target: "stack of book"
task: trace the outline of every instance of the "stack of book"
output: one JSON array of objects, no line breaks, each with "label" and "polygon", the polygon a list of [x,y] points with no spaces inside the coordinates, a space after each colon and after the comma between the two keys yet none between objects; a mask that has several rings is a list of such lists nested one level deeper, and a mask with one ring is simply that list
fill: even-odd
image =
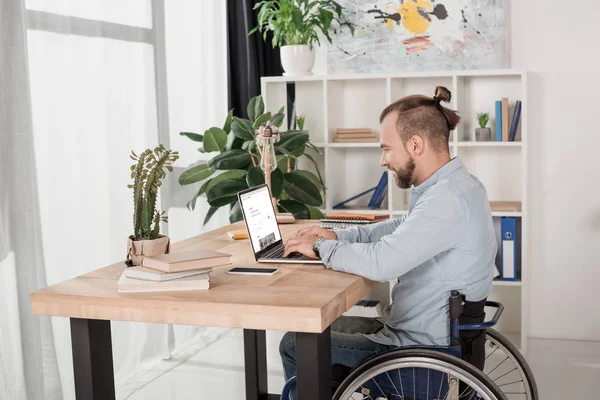
[{"label": "stack of book", "polygon": [[378,142],[378,138],[377,134],[373,132],[370,128],[341,128],[336,130],[334,141],[338,143],[353,143],[374,142]]},{"label": "stack of book", "polygon": [[389,219],[389,214],[378,214],[374,215],[368,214],[340,213],[335,214],[328,214],[320,220],[319,227],[326,229],[334,229],[332,228],[342,229],[353,226],[375,223],[384,220]]},{"label": "stack of book", "polygon": [[517,133],[517,129],[520,118],[522,103],[519,99],[516,101],[512,118],[511,121],[509,114],[509,98],[500,98],[502,99],[495,102],[495,111],[496,133],[496,141],[515,141]]},{"label": "stack of book", "polygon": [[144,257],[142,266],[125,268],[117,284],[118,293],[175,291],[196,290],[205,290],[210,288],[210,273],[213,267],[231,264],[231,254],[208,250],[189,251],[166,254],[154,257]]}]

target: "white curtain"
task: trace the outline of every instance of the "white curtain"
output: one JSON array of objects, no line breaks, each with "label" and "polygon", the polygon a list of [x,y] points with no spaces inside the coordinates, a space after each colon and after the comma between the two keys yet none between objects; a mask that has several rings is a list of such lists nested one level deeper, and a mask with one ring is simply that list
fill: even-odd
[{"label": "white curtain", "polygon": [[[162,144],[181,153],[177,169],[162,189],[161,204],[168,209],[170,220],[164,230],[176,241],[227,223],[225,210],[214,217],[208,228],[201,227],[207,203],[200,200],[194,214],[184,208],[194,189],[179,187],[176,175],[201,157],[195,144],[178,135],[180,131],[201,131],[215,124],[220,126],[227,110],[225,1],[217,0],[128,0],[56,0],[0,0],[2,58],[11,60],[10,77],[5,62],[0,64],[2,100],[11,102],[11,116],[18,121],[10,125],[2,122],[2,181],[0,217],[0,340],[0,399],[74,399],[74,393],[69,321],[65,318],[32,317],[28,294],[40,287],[51,285],[123,259],[132,221],[132,196],[129,188],[129,153]],[[200,341],[216,333],[198,328],[122,322],[112,322],[113,355],[119,398],[123,398],[145,384],[143,380],[127,385],[131,378],[191,340]],[[16,19],[22,24],[5,33],[5,21]],[[15,71],[18,61],[21,73]]]}]

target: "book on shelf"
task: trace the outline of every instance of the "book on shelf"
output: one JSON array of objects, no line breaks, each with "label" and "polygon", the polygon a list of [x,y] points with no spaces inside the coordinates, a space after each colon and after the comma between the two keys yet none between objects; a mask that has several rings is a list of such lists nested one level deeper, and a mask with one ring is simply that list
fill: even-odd
[{"label": "book on shelf", "polygon": [[515,141],[516,134],[518,123],[520,118],[521,110],[521,101],[517,99],[515,106],[513,117],[512,121],[508,140],[511,141]]},{"label": "book on shelf", "polygon": [[126,278],[163,282],[184,277],[208,273],[213,269],[211,267],[177,272],[167,272],[141,266],[137,266],[124,269]]},{"label": "book on shelf", "polygon": [[502,141],[506,142],[507,140],[508,142],[509,132],[509,128],[508,124],[509,118],[508,114],[509,114],[508,98],[503,98],[501,99],[502,109]]},{"label": "book on shelf", "polygon": [[151,257],[145,257],[142,263],[144,267],[171,273],[176,272],[186,271],[219,266],[223,265],[227,265],[231,263],[231,255],[213,250],[193,250],[188,251],[172,253]]},{"label": "book on shelf", "polygon": [[334,139],[334,142],[339,143],[375,143],[379,141],[378,137],[374,136],[375,137],[370,137],[348,138],[341,138],[336,136]]},{"label": "book on shelf", "polygon": [[122,293],[153,292],[168,292],[177,291],[200,290],[206,290],[210,288],[210,277],[208,272],[165,281],[155,281],[131,278],[126,275],[127,267],[123,272],[117,283],[117,292]]},{"label": "book on shelf", "polygon": [[522,210],[522,206],[520,201],[490,201],[490,207],[492,211],[499,212],[518,212]]},{"label": "book on shelf", "polygon": [[358,134],[371,133],[373,132],[371,128],[361,127],[357,127],[359,128],[340,128],[336,129],[336,134]]}]

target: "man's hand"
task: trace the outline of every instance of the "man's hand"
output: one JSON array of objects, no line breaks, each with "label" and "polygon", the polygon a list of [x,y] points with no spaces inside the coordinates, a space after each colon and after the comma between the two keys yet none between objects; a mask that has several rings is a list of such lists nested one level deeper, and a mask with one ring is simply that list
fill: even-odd
[{"label": "man's hand", "polygon": [[307,228],[302,229],[297,232],[297,237],[309,236],[313,236],[319,238],[323,238],[331,240],[337,240],[338,238],[336,233],[331,230],[327,229],[321,228],[315,225]]},{"label": "man's hand", "polygon": [[310,258],[317,259],[317,257],[312,248],[313,244],[318,237],[314,235],[302,235],[304,236],[292,238],[288,240],[285,246],[285,250],[283,256],[284,258],[288,255],[293,252],[298,252]]}]

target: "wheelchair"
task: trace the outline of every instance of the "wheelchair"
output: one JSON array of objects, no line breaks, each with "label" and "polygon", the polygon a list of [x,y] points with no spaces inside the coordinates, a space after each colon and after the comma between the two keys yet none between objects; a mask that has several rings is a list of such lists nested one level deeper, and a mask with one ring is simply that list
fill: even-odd
[{"label": "wheelchair", "polygon": [[[451,341],[450,346],[410,346],[393,349],[376,355],[353,368],[337,365],[332,366],[334,400],[374,400],[378,399],[411,400],[491,400],[502,399],[539,400],[536,383],[532,371],[518,349],[504,336],[491,328],[497,323],[504,309],[502,304],[491,301],[469,302],[457,291],[452,291],[449,302]],[[288,400],[290,391],[295,386],[295,376],[286,382],[282,391],[281,400]],[[484,322],[484,307],[492,307],[497,310],[491,320]]]}]

